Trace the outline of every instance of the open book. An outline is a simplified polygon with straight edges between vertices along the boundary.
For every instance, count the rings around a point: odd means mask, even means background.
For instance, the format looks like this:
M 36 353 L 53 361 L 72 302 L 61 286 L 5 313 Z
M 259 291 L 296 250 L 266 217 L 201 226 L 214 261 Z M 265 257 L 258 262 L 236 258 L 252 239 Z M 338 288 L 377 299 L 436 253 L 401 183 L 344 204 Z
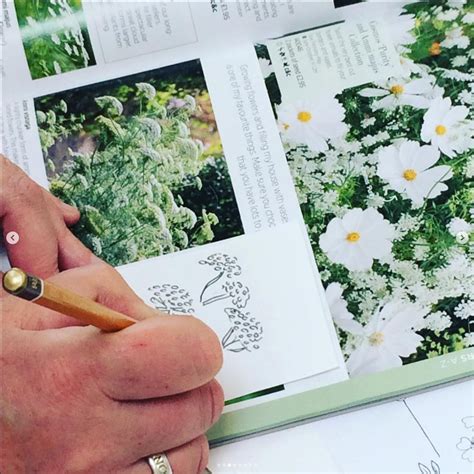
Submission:
M 474 97 L 473 52 L 474 8 L 467 3 L 445 0 L 407 4 L 361 4 L 338 8 L 327 2 L 120 2 L 73 0 L 17 1 L 3 2 L 3 153 L 59 198 L 80 208 L 82 218 L 73 231 L 95 254 L 115 266 L 146 303 L 177 318 L 195 314 L 217 331 L 225 356 L 220 379 L 228 400 L 224 416 L 208 435 L 214 444 L 473 376 L 474 271 L 469 250 L 472 243 L 473 111 Z

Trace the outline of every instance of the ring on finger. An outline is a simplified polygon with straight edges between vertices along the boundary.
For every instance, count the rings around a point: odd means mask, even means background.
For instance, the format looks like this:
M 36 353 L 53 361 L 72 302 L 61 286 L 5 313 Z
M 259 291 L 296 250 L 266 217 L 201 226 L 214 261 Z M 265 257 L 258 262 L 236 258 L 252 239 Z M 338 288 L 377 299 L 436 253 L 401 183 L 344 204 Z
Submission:
M 173 474 L 172 468 L 166 455 L 164 454 L 157 454 L 148 457 L 147 460 L 148 464 L 151 468 L 152 474 Z

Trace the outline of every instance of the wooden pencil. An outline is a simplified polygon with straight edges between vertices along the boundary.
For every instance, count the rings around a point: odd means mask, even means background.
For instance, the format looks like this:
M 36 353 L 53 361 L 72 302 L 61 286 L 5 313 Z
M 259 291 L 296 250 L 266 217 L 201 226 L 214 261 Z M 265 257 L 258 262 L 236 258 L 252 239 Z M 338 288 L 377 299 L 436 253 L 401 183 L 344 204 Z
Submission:
M 70 290 L 58 286 L 52 283 L 30 275 L 18 268 L 12 268 L 3 275 L 3 288 L 9 293 L 22 299 L 27 300 L 39 305 L 77 319 L 87 324 L 93 325 L 105 331 L 111 332 L 120 330 L 135 324 L 135 320 L 121 313 L 107 307 L 90 299 L 77 294 Z

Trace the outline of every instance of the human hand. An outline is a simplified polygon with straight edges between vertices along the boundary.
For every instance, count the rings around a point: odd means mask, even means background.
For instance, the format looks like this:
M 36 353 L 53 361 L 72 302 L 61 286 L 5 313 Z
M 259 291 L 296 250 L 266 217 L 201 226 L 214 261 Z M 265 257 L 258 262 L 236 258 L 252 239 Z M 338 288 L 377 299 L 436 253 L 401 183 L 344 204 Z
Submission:
M 75 320 L 11 296 L 1 299 L 2 343 L 0 365 L 2 380 L 0 419 L 0 470 L 3 474 L 23 472 L 53 473 L 66 472 L 150 474 L 150 468 L 144 459 L 153 454 L 166 453 L 175 474 L 194 474 L 202 471 L 207 464 L 208 446 L 204 433 L 217 419 L 223 407 L 223 393 L 219 385 L 213 378 L 222 365 L 222 354 L 218 338 L 205 324 L 190 316 L 163 316 L 147 306 L 134 294 L 115 270 L 104 264 L 95 264 L 63 272 L 47 280 L 111 307 L 141 321 L 117 333 L 104 333 L 91 326 L 79 326 Z
M 73 235 L 67 227 L 76 223 L 80 218 L 78 210 L 62 202 L 33 181 L 19 168 L 11 162 L 4 156 L 0 154 L 0 225 L 3 229 L 4 242 L 7 234 L 15 231 L 19 236 L 19 241 L 14 244 L 5 243 L 7 251 L 11 264 L 22 268 L 26 271 L 44 278 L 51 276 L 60 270 L 67 269 L 91 263 L 96 257 L 77 239 Z

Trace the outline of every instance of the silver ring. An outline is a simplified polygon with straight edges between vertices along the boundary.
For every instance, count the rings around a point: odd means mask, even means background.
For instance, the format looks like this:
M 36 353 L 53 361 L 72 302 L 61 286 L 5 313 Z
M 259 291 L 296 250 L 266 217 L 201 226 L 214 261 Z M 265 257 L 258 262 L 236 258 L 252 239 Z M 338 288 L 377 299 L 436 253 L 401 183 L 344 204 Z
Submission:
M 157 454 L 151 456 L 147 458 L 148 465 L 149 465 L 153 474 L 173 474 L 172 468 L 166 455 L 164 454 Z

